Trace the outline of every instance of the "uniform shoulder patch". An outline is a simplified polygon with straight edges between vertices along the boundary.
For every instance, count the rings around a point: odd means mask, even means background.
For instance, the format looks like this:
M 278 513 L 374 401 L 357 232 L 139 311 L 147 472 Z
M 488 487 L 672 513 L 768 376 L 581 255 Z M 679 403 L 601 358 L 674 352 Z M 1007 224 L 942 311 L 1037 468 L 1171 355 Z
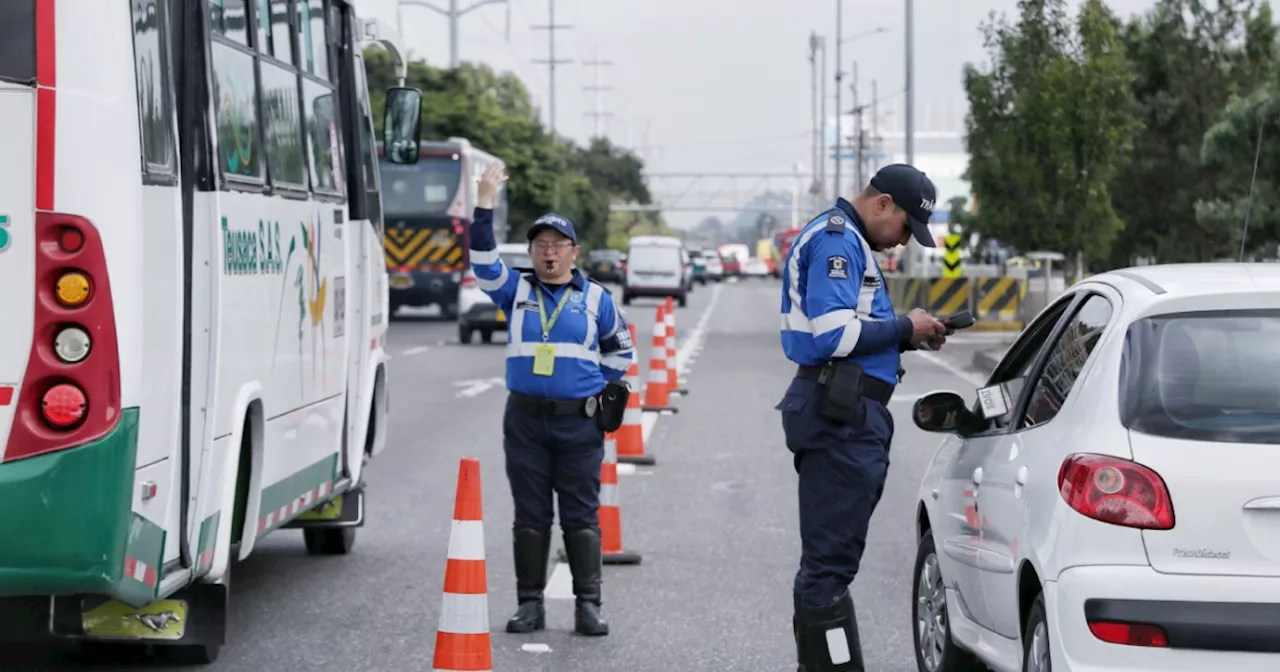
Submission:
M 846 228 L 847 220 L 842 215 L 837 214 L 829 216 L 826 228 L 826 232 L 836 232 L 843 233 Z
M 827 264 L 827 277 L 835 279 L 848 279 L 849 258 L 842 256 L 834 255 L 828 257 Z
M 620 349 L 630 349 L 634 347 L 630 334 L 630 330 L 625 328 L 618 330 L 615 336 L 615 338 Z

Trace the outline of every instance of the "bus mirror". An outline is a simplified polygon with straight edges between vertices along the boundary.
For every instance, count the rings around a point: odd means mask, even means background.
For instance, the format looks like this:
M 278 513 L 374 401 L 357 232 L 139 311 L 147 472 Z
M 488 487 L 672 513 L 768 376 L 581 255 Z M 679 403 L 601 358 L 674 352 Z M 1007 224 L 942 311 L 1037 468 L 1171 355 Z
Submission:
M 394 164 L 417 164 L 419 157 L 419 145 L 421 133 L 421 92 L 412 88 L 394 87 L 388 90 L 386 97 L 384 119 L 384 145 L 386 157 Z

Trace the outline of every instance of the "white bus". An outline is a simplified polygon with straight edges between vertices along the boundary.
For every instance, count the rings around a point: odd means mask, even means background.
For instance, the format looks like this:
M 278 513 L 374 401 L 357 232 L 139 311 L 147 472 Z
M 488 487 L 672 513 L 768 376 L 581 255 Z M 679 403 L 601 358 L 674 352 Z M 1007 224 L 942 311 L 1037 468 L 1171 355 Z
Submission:
M 0 5 L 0 208 L 0 575 L 0 640 L 28 642 L 49 639 L 162 644 L 197 663 L 213 661 L 224 641 L 230 563 L 248 556 L 266 534 L 300 526 L 309 552 L 346 554 L 364 517 L 362 467 L 385 443 L 387 288 L 380 228 L 377 160 L 361 44 L 375 40 L 404 60 L 386 26 L 358 18 L 350 0 L 4 0 Z M 417 145 L 421 94 L 396 87 L 388 93 L 387 145 Z

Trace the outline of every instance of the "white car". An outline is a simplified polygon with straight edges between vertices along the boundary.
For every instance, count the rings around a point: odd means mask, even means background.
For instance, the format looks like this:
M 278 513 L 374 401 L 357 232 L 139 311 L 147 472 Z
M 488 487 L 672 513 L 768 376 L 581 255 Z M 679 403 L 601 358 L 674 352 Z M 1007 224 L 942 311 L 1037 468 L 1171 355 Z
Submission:
M 743 269 L 743 275 L 747 277 L 765 278 L 770 276 L 770 271 L 766 262 L 758 257 L 750 257 L 747 261 Z
M 458 320 L 459 338 L 462 344 L 471 344 L 474 332 L 480 332 L 482 342 L 491 343 L 494 332 L 505 332 L 507 317 L 478 286 L 474 273 L 469 267 L 463 274 L 459 296 L 459 315 Z M 497 248 L 500 258 L 511 268 L 533 269 L 533 262 L 528 253 L 528 245 L 523 243 L 501 243 Z
M 1138 672 L 1280 671 L 1280 308 L 1280 268 L 1272 264 L 1216 264 L 1146 266 L 1104 273 L 1078 283 L 1036 317 L 1009 350 L 973 403 L 951 392 L 936 392 L 917 401 L 912 417 L 922 430 L 948 433 L 922 480 L 917 511 L 919 548 L 914 570 L 913 619 L 918 668 L 925 672 L 969 671 L 976 659 L 998 671 Z
M 708 279 L 715 282 L 721 282 L 724 278 L 724 267 L 718 255 L 713 251 L 704 253 L 701 257 L 705 266 L 705 274 Z

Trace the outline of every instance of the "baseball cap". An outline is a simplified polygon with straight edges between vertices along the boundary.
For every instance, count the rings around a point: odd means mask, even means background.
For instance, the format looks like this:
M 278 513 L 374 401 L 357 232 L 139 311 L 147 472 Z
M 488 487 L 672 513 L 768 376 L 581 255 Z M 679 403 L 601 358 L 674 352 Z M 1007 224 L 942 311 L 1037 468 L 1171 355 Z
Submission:
M 882 167 L 871 180 L 869 185 L 880 192 L 889 195 L 897 206 L 906 211 L 911 230 L 916 240 L 925 247 L 936 247 L 936 243 L 928 227 L 928 223 L 932 216 L 936 198 L 935 186 L 926 174 L 913 166 L 905 164 L 893 164 Z
M 566 218 L 555 213 L 549 213 L 538 218 L 529 229 L 526 237 L 531 240 L 536 236 L 539 231 L 545 228 L 551 228 L 570 239 L 574 244 L 578 243 L 574 226 L 572 222 Z

